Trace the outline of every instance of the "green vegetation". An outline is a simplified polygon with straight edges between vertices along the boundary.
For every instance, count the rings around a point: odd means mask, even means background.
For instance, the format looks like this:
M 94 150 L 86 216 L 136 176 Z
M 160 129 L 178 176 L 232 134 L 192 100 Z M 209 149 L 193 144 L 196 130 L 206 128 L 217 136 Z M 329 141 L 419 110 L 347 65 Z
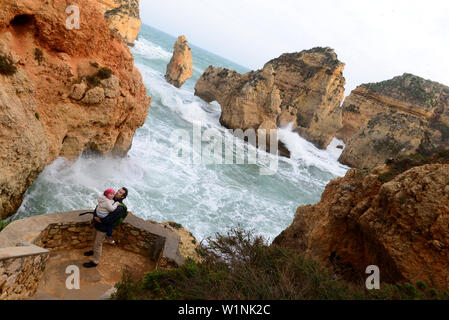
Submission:
M 373 91 L 391 96 L 395 98 L 404 99 L 407 101 L 415 102 L 430 107 L 435 107 L 437 103 L 437 94 L 444 91 L 449 93 L 449 88 L 441 84 L 410 74 L 405 73 L 401 76 L 395 77 L 392 79 L 376 83 L 372 83 L 364 84 L 363 86 Z
M 38 62 L 39 66 L 43 60 L 43 53 L 41 49 L 39 48 L 35 48 L 34 51 L 34 56 L 35 60 Z
M 364 283 L 349 283 L 334 277 L 329 271 L 320 267 L 313 261 L 294 251 L 276 246 L 269 246 L 263 238 L 253 236 L 252 232 L 239 229 L 231 229 L 226 236 L 218 234 L 214 239 L 208 238 L 205 245 L 201 245 L 197 251 L 203 262 L 196 262 L 189 258 L 184 265 L 176 269 L 164 270 L 156 270 L 148 273 L 140 279 L 133 279 L 130 274 L 125 273 L 120 283 L 116 284 L 117 292 L 113 295 L 112 299 L 158 299 L 162 300 L 179 299 L 219 300 L 226 299 L 238 300 L 245 299 L 269 299 L 280 300 L 291 299 L 300 300 L 317 299 L 321 300 L 366 299 L 435 299 L 446 298 L 446 293 L 441 294 L 435 289 L 429 289 L 422 282 L 416 287 L 408 283 L 395 285 L 381 284 L 381 290 L 366 291 Z
M 95 75 L 89 75 L 85 77 L 86 81 L 90 88 L 96 87 L 101 85 L 101 82 L 99 78 Z
M 99 68 L 99 64 L 96 62 L 90 62 L 90 65 L 96 68 Z
M 40 120 L 39 115 L 36 111 L 35 116 L 35 118 L 38 120 Z
M 349 106 L 345 108 L 345 111 L 349 112 L 354 113 L 360 114 L 360 110 L 359 106 L 353 105 L 355 104 L 350 104 Z
M 111 69 L 104 67 L 103 67 L 99 69 L 96 75 L 99 79 L 104 80 L 102 79 L 107 79 L 111 77 L 113 73 Z
M 407 144 L 405 144 L 401 143 L 392 137 L 388 135 L 384 137 L 373 141 L 373 148 L 379 152 L 386 153 L 393 155 L 397 154 L 402 150 L 407 147 Z M 370 127 L 370 121 L 367 126 Z
M 90 89 L 91 88 L 97 87 L 101 85 L 101 80 L 107 79 L 111 77 L 113 75 L 113 71 L 110 69 L 105 67 L 101 67 L 95 74 L 80 77 L 74 82 L 77 83 L 81 83 L 85 79 L 88 85 Z M 90 62 L 91 65 L 97 64 L 98 66 L 98 63 L 94 62 L 95 63 Z
M 298 113 L 297 113 L 296 117 L 296 121 L 298 125 L 302 127 L 306 127 L 307 126 L 306 119 L 302 114 Z
M 443 141 L 449 140 L 449 126 L 442 122 L 437 121 L 432 123 L 431 122 L 431 127 L 441 132 L 441 136 Z
M 176 229 L 181 229 L 183 226 L 181 224 L 174 222 L 168 222 L 168 224 L 172 227 Z
M 0 56 L 0 74 L 7 75 L 5 76 L 10 76 L 16 73 L 17 72 L 17 68 L 11 60 L 11 59 L 5 56 L 1 55 Z
M 12 222 L 10 221 L 0 220 L 0 233 L 5 227 L 6 229 L 6 226 L 10 223 Z

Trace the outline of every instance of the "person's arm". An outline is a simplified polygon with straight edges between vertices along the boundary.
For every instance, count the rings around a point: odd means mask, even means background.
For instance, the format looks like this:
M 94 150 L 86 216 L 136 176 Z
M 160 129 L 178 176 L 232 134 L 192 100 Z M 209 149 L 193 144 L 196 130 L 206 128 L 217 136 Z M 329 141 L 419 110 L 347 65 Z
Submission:
M 109 212 L 112 212 L 117 208 L 120 203 L 118 202 L 109 201 L 105 201 L 104 206 Z
M 125 209 L 122 205 L 119 205 L 113 212 L 109 213 L 106 217 L 102 218 L 100 218 L 101 222 L 101 223 L 108 224 L 114 223 L 118 218 L 120 218 L 123 213 L 124 213 Z

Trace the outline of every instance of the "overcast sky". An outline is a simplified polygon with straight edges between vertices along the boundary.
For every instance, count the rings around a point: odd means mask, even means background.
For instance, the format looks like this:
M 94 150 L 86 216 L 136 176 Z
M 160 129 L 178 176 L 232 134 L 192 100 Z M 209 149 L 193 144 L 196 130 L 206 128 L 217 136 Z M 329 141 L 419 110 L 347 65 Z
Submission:
M 362 83 L 382 81 L 407 72 L 449 85 L 449 0 L 378 0 L 374 1 L 358 0 L 315 0 L 311 1 L 291 0 L 140 0 L 141 16 L 144 23 L 175 36 L 184 34 L 190 42 L 207 50 L 252 69 L 261 68 L 265 62 L 286 52 L 294 52 L 318 46 L 329 46 L 334 48 L 340 60 L 346 63 L 344 74 L 347 82 L 346 93 Z

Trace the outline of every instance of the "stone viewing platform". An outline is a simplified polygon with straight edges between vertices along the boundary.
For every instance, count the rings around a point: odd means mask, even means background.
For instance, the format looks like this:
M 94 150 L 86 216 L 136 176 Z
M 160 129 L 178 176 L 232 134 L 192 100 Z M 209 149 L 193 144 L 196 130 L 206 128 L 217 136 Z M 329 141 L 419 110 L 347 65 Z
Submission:
M 63 299 L 78 300 L 107 298 L 113 290 L 114 284 L 120 281 L 125 270 L 135 278 L 157 268 L 168 268 L 182 265 L 185 259 L 180 252 L 181 237 L 172 229 L 166 225 L 144 220 L 129 214 L 121 225 L 113 230 L 114 245 L 104 244 L 100 263 L 96 268 L 86 269 L 82 267 L 83 263 L 89 261 L 89 257 L 84 257 L 83 252 L 91 249 L 92 245 L 93 228 L 91 224 L 92 215 L 79 216 L 79 214 L 90 210 L 75 211 L 40 215 L 14 221 L 0 232 L 0 299 Z M 65 271 L 68 266 L 77 266 L 80 271 L 80 289 L 66 289 L 66 279 L 71 275 Z

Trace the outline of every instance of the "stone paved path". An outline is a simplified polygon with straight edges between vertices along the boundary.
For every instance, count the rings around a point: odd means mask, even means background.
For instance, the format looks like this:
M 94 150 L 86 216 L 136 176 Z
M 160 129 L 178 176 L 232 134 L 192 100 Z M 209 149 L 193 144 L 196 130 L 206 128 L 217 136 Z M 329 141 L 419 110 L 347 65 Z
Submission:
M 40 282 L 36 293 L 32 299 L 37 300 L 97 300 L 116 283 L 120 281 L 124 270 L 129 271 L 133 277 L 139 277 L 149 271 L 153 270 L 155 266 L 153 262 L 142 256 L 122 249 L 114 246 L 104 244 L 103 249 L 102 258 L 99 265 L 95 268 L 88 269 L 83 267 L 82 264 L 89 261 L 89 257 L 85 257 L 83 253 L 91 248 L 77 250 L 59 251 L 52 251 L 42 279 Z M 74 289 L 70 290 L 66 288 L 66 279 L 71 275 L 66 273 L 66 268 L 71 265 L 77 265 L 80 271 L 80 290 Z

